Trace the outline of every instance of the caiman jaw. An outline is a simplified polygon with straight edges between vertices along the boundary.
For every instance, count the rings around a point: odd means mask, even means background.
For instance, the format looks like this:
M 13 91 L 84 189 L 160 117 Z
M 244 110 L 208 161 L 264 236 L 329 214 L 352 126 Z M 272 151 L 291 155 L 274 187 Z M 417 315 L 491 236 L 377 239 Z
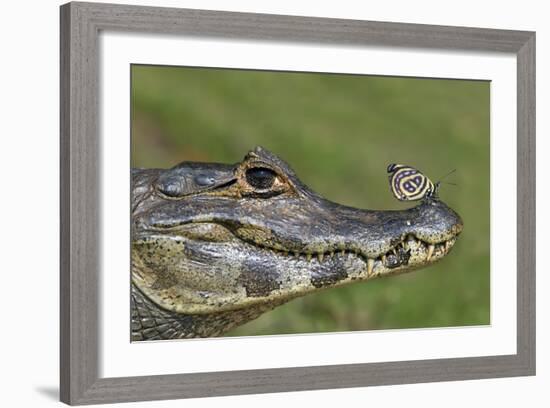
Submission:
M 211 221 L 191 222 L 170 227 L 151 227 L 140 239 L 136 233 L 133 246 L 133 280 L 148 297 L 165 309 L 185 314 L 207 314 L 264 304 L 278 304 L 320 289 L 407 272 L 435 263 L 448 254 L 462 229 L 461 220 L 449 212 L 449 219 L 441 223 L 442 230 L 428 228 L 420 215 L 414 221 L 420 225 L 417 233 L 410 233 L 417 227 L 407 219 L 419 211 L 429 217 L 435 216 L 430 207 L 437 208 L 436 214 L 452 211 L 441 202 L 427 203 L 403 212 L 381 212 L 380 219 L 391 219 L 395 233 L 384 232 L 384 224 L 371 224 L 363 235 L 344 241 L 339 234 L 332 242 L 327 238 L 325 248 L 297 240 L 294 248 L 283 247 L 286 237 L 278 237 L 275 230 L 255 235 L 255 240 L 250 240 L 252 228 L 248 228 L 232 219 L 224 224 Z M 395 227 L 396 222 L 402 219 L 403 226 Z M 309 248 L 320 248 L 316 252 Z
M 270 247 L 268 243 L 264 244 L 257 242 L 246 241 L 260 249 L 269 251 L 278 256 L 289 257 L 310 262 L 316 261 L 320 264 L 337 256 L 355 256 L 361 259 L 366 264 L 368 278 L 381 276 L 401 270 L 409 265 L 414 266 L 426 265 L 434 262 L 446 256 L 454 245 L 457 237 L 463 226 L 458 223 L 453 229 L 452 236 L 438 242 L 428 242 L 418 238 L 413 234 L 409 234 L 398 242 L 389 250 L 376 256 L 370 256 L 357 249 L 348 249 L 344 243 L 335 245 L 328 249 L 314 252 L 304 252 L 277 247 Z
M 437 243 L 429 243 L 417 238 L 413 235 L 409 234 L 406 239 L 401 241 L 394 247 L 388 251 L 374 258 L 369 257 L 356 250 L 345 249 L 341 249 L 337 251 L 327 251 L 310 253 L 300 252 L 292 252 L 255 244 L 260 248 L 271 251 L 277 255 L 287 257 L 292 256 L 298 259 L 305 260 L 309 262 L 317 260 L 320 264 L 338 255 L 343 256 L 356 256 L 362 259 L 365 263 L 368 277 L 380 276 L 384 274 L 392 272 L 390 269 L 394 269 L 400 266 L 405 266 L 410 263 L 419 264 L 423 263 L 427 264 L 440 259 L 449 253 L 456 241 L 456 236 Z

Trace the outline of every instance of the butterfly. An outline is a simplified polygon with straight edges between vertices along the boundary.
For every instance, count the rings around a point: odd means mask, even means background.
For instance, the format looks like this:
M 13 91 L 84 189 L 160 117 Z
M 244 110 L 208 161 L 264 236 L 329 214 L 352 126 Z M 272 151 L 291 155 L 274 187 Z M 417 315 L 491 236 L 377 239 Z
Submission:
M 393 194 L 399 201 L 413 201 L 431 197 L 437 197 L 438 190 L 440 185 L 441 180 L 434 184 L 428 177 L 418 170 L 410 166 L 395 163 L 389 165 L 386 172 L 390 173 L 389 177 L 390 187 Z M 445 176 L 445 177 L 455 171 L 453 170 Z

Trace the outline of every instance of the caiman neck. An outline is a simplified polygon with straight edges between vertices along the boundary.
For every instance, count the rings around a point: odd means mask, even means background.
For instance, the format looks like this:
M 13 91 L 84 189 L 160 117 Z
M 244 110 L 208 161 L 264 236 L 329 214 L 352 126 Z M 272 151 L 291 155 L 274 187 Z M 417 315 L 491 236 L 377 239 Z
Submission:
M 132 316 L 131 341 L 156 340 L 161 340 L 219 336 L 232 328 L 243 324 L 276 307 L 280 303 L 262 304 L 237 310 L 208 314 L 195 315 L 174 313 L 161 308 L 147 298 L 133 283 L 131 289 L 131 312 Z

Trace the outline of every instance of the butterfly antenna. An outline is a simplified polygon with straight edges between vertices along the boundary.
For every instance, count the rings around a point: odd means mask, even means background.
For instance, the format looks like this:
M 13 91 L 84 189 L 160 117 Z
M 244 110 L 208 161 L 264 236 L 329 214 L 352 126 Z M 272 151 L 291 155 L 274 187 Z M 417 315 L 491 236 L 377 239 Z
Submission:
M 438 183 L 445 179 L 447 177 L 457 171 L 455 170 L 457 169 L 454 169 L 452 170 L 443 176 L 444 177 L 439 178 Z M 445 183 L 448 184 L 452 184 L 450 183 Z
M 437 198 L 441 184 L 446 184 L 456 186 L 458 185 L 456 183 L 448 182 L 443 181 L 445 178 L 452 174 L 457 170 L 455 169 L 453 169 L 438 180 L 434 185 L 434 193 Z

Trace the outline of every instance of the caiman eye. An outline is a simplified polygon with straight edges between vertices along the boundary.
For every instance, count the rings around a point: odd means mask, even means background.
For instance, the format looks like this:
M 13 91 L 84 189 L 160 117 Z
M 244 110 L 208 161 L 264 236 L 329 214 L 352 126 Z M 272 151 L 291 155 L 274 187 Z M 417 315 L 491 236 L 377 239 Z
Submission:
M 254 167 L 256 168 L 251 168 L 246 171 L 246 179 L 249 185 L 256 189 L 263 190 L 270 188 L 273 184 L 277 175 L 274 171 L 268 168 L 260 167 Z

